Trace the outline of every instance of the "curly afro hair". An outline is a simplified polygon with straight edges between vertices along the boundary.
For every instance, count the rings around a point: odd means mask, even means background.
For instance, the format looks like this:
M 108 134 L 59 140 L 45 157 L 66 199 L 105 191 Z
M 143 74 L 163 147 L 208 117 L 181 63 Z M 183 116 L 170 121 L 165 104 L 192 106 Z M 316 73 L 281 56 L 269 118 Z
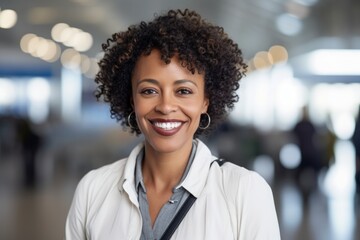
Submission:
M 205 75 L 205 93 L 209 100 L 208 114 L 212 117 L 210 127 L 206 129 L 198 129 L 194 136 L 202 134 L 210 130 L 226 117 L 227 113 L 234 107 L 234 103 L 239 100 L 236 91 L 239 87 L 239 81 L 245 74 L 247 66 L 244 62 L 241 51 L 236 44 L 228 37 L 223 28 L 207 22 L 196 12 L 187 10 L 170 10 L 165 15 L 155 16 L 154 21 L 144 22 L 131 26 L 125 31 L 113 34 L 102 46 L 104 57 L 99 63 L 100 70 L 96 76 L 95 81 L 98 85 L 95 93 L 96 97 L 110 103 L 110 109 L 111 117 L 116 119 L 124 126 L 130 127 L 130 132 L 137 134 L 141 133 L 135 122 L 128 123 L 128 117 L 132 112 L 131 96 L 132 92 L 131 79 L 134 67 L 137 60 L 142 54 L 149 55 L 153 49 L 158 49 L 161 54 L 161 60 L 168 64 L 175 55 L 179 58 L 181 64 L 194 74 L 196 70 Z M 207 121 L 202 119 L 200 125 L 205 126 Z

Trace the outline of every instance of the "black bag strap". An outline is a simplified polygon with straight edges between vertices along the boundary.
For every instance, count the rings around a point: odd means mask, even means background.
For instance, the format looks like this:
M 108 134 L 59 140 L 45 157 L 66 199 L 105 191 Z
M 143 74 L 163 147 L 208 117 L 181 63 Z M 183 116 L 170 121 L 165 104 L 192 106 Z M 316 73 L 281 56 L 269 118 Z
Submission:
M 190 194 L 176 215 L 170 223 L 169 225 L 160 239 L 161 240 L 169 240 L 181 222 L 195 201 L 196 199 L 196 197 L 191 194 Z
M 172 220 L 161 237 L 160 240 L 169 240 L 175 231 L 178 227 L 185 216 L 191 207 L 194 203 L 196 199 L 196 197 L 191 194 L 190 194 L 183 204 L 178 212 Z M 226 162 L 224 159 L 217 159 L 213 161 L 210 166 L 215 162 L 217 162 L 218 163 L 220 167 Z
M 224 159 L 220 158 L 215 160 L 211 163 L 210 168 L 211 166 L 214 162 L 217 162 L 218 163 L 220 167 L 226 162 Z

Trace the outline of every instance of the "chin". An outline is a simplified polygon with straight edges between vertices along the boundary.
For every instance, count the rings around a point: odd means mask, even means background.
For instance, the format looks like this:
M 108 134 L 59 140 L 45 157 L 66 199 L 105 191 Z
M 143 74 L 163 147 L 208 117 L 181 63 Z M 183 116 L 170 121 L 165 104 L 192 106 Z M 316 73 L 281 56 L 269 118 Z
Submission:
M 186 145 L 188 141 L 182 141 L 178 139 L 180 138 L 171 138 L 173 139 L 165 138 L 159 138 L 155 139 L 150 139 L 152 140 L 146 139 L 146 140 L 148 147 L 151 147 L 155 152 L 162 153 L 170 153 L 178 151 L 184 148 Z M 192 138 L 191 141 L 192 143 Z

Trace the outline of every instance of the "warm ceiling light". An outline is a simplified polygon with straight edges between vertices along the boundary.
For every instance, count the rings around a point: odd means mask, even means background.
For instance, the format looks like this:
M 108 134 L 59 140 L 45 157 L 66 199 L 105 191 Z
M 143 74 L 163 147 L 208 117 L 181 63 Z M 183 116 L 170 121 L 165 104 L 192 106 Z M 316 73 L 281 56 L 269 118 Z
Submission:
M 52 38 L 56 41 L 59 42 L 63 43 L 66 47 L 71 47 L 80 52 L 83 52 L 89 50 L 92 46 L 93 42 L 93 38 L 91 34 L 80 29 L 79 28 L 71 27 L 67 24 L 63 23 L 58 23 L 52 28 L 51 33 Z
M 81 32 L 82 32 L 82 30 L 78 28 L 69 27 L 71 28 L 65 28 L 61 35 L 62 42 L 65 46 L 72 47 L 74 46 L 74 39 L 76 35 L 77 34 Z
M 272 57 L 268 52 L 264 51 L 261 51 L 255 54 L 253 61 L 254 65 L 255 66 L 257 70 L 258 69 L 266 68 L 271 66 L 273 62 Z
M 78 32 L 74 37 L 73 45 L 72 46 L 78 51 L 83 52 L 89 50 L 92 46 L 93 43 L 93 39 L 91 34 L 86 32 Z
M 40 41 L 40 37 L 36 36 L 31 39 L 30 40 L 28 46 L 28 54 L 29 52 L 32 56 L 37 57 L 36 51 L 38 47 L 38 45 Z
M 43 55 L 42 59 L 48 62 L 54 62 L 59 59 L 61 53 L 61 49 L 60 49 L 59 45 L 52 41 L 48 41 L 48 50 L 44 56 Z
M 30 54 L 34 57 L 38 57 L 45 61 L 49 62 L 53 62 L 59 59 L 61 52 L 60 46 L 53 41 L 49 39 L 43 38 L 31 33 L 25 35 L 21 38 L 20 45 L 22 51 Z
M 23 52 L 28 53 L 29 53 L 29 44 L 31 40 L 32 39 L 38 36 L 34 35 L 36 34 L 29 33 L 25 35 L 21 38 L 20 43 L 20 47 Z
M 248 66 L 246 70 L 246 74 L 249 74 L 257 69 L 256 68 L 254 65 L 254 61 L 255 60 L 251 59 L 247 61 L 245 61 L 247 65 Z
M 60 38 L 60 42 L 67 46 L 71 46 L 69 44 L 70 41 L 71 43 L 71 40 L 74 34 L 76 34 L 76 33 L 81 31 L 81 30 L 77 28 L 67 27 L 69 28 L 64 28 L 62 32 L 61 33 Z
M 17 14 L 14 10 L 8 9 L 7 9 L 0 12 L 0 28 L 9 29 L 13 27 L 16 23 L 17 21 Z
M 274 45 L 269 49 L 269 53 L 271 56 L 274 64 L 282 62 L 286 62 L 288 59 L 288 53 L 285 47 L 278 45 Z
M 59 23 L 55 25 L 54 25 L 51 31 L 51 35 L 53 39 L 54 40 L 58 42 L 59 42 L 63 41 L 61 39 L 61 35 L 64 30 L 65 29 L 69 28 L 69 25 L 64 23 Z
M 72 69 L 77 69 L 80 67 L 81 61 L 81 56 L 78 52 L 73 49 L 67 49 L 62 53 L 61 58 L 61 63 L 62 63 L 64 67 Z
M 47 53 L 49 49 L 49 44 L 47 39 L 43 38 L 39 38 L 38 46 L 37 47 L 36 52 L 36 56 L 40 58 L 43 58 Z
M 85 73 L 89 71 L 91 67 L 91 61 L 89 57 L 85 55 L 81 55 L 81 62 L 80 69 L 81 67 L 81 72 L 85 74 Z

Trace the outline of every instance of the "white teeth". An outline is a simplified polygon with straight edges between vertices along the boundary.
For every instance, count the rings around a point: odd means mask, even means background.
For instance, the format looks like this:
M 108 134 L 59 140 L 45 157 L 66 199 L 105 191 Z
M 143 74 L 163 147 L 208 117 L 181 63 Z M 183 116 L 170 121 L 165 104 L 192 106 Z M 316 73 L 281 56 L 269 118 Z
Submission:
M 161 128 L 165 130 L 171 130 L 180 126 L 181 124 L 181 122 L 154 122 L 154 125 L 157 127 Z

